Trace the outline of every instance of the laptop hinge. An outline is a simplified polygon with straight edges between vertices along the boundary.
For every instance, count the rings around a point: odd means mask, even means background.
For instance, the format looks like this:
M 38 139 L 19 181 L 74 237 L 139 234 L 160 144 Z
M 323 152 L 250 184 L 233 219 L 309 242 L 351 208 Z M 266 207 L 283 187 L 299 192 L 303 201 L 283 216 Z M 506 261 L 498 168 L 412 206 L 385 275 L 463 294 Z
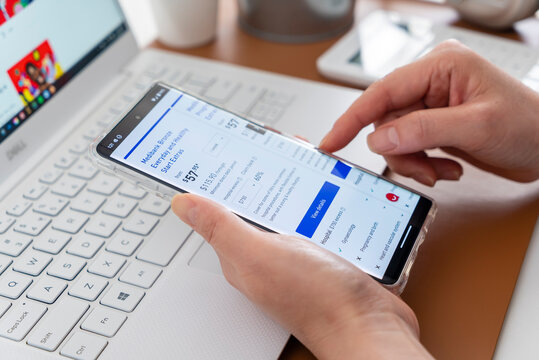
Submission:
M 110 99 L 111 95 L 118 93 L 118 89 L 127 82 L 131 74 L 129 71 L 120 71 L 103 86 L 99 94 L 104 94 L 101 96 L 97 96 L 89 100 L 87 104 L 80 109 L 72 118 L 67 120 L 64 126 L 58 129 L 58 132 L 47 141 L 30 157 L 25 160 L 18 169 L 9 176 L 2 184 L 0 191 L 0 201 L 4 199 L 17 184 L 41 162 L 61 143 L 62 139 L 66 138 L 75 128 L 78 125 L 100 109 L 105 101 Z

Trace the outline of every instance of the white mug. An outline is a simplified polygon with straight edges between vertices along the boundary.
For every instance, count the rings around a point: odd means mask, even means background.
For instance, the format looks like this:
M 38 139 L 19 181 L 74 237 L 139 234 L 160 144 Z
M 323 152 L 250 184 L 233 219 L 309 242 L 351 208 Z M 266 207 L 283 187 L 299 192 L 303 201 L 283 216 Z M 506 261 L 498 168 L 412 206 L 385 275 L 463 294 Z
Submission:
M 214 39 L 216 35 L 217 16 L 218 0 L 151 0 L 156 25 L 158 33 L 158 39 L 165 45 L 177 48 L 186 48 L 199 46 L 208 43 Z

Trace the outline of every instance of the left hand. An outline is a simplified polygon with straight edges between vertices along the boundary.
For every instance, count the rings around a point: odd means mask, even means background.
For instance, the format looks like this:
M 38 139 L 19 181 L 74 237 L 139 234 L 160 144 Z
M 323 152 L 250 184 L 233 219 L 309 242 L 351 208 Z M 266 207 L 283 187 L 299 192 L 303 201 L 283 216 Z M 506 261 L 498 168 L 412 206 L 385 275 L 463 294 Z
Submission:
M 416 316 L 405 303 L 351 263 L 308 241 L 293 236 L 263 232 L 245 222 L 223 207 L 211 201 L 192 194 L 176 195 L 171 203 L 173 212 L 205 238 L 214 249 L 219 257 L 224 275 L 229 282 L 292 333 L 319 358 L 401 358 L 430 358 L 430 354 L 418 342 L 418 326 Z

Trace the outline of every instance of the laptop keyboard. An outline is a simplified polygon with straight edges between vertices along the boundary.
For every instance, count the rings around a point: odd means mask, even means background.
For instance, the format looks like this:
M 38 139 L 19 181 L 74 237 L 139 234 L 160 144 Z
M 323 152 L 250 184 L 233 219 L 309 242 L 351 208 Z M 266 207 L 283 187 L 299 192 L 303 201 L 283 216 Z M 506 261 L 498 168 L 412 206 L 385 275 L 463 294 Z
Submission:
M 170 207 L 168 202 L 132 185 L 98 170 L 88 159 L 88 145 L 93 140 L 155 81 L 159 79 L 181 87 L 257 120 L 268 123 L 275 123 L 294 99 L 292 95 L 216 76 L 155 65 L 145 70 L 124 92 L 115 103 L 94 121 L 85 121 L 80 134 L 76 133 L 53 153 L 51 159 L 37 168 L 28 178 L 36 179 L 28 185 L 19 186 L 9 198 L 14 200 L 0 205 L 0 336 L 11 341 L 24 342 L 29 346 L 77 359 L 96 359 L 119 331 L 157 281 L 180 247 L 192 231 L 185 224 L 183 233 L 175 235 L 184 238 L 174 242 L 167 241 L 158 236 L 152 238 Z

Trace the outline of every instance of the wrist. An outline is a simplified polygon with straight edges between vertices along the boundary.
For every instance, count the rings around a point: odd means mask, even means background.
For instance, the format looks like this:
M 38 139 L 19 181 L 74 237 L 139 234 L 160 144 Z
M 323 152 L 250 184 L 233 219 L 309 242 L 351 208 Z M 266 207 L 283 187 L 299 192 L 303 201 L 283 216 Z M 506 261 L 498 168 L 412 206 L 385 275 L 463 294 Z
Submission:
M 374 312 L 370 314 L 365 314 L 358 316 L 352 313 L 340 315 L 348 316 L 329 327 L 325 327 L 319 323 L 317 328 L 308 330 L 301 334 L 295 334 L 301 342 L 310 349 L 317 358 L 324 359 L 352 359 L 362 358 L 385 359 L 428 359 L 432 358 L 426 349 L 420 344 L 416 330 L 406 321 L 401 317 L 392 313 L 378 313 Z

